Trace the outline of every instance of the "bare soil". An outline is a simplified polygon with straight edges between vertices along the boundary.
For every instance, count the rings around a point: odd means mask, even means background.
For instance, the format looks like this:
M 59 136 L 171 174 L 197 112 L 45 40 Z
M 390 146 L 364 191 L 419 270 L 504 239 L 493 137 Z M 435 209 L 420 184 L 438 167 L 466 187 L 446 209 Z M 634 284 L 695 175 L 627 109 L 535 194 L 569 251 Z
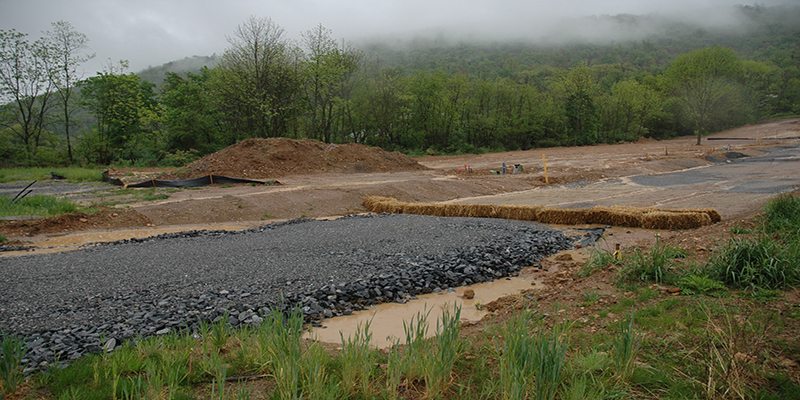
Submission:
M 730 138 L 722 141 L 703 140 L 703 144 L 695 145 L 695 137 L 685 137 L 662 141 L 642 139 L 634 143 L 577 147 L 566 147 L 460 156 L 427 156 L 413 159 L 401 154 L 357 144 L 336 145 L 307 140 L 275 139 L 250 139 L 194 162 L 180 169 L 117 170 L 110 173 L 129 181 L 147 180 L 157 175 L 162 179 L 195 177 L 210 174 L 265 180 L 280 178 L 281 186 L 214 185 L 197 190 L 157 190 L 170 196 L 166 199 L 121 204 L 114 208 L 102 207 L 100 212 L 30 221 L 0 221 L 0 232 L 10 239 L 35 244 L 50 235 L 81 231 L 152 227 L 155 234 L 160 229 L 184 226 L 193 229 L 225 224 L 245 228 L 298 217 L 325 218 L 367 211 L 362 205 L 363 198 L 370 195 L 394 197 L 401 201 L 420 202 L 455 201 L 472 197 L 514 193 L 542 186 L 575 182 L 590 182 L 609 178 L 670 172 L 709 164 L 707 156 L 722 158 L 730 150 L 749 155 L 759 155 L 763 147 L 783 144 L 800 135 L 800 119 L 774 121 L 713 134 L 709 138 Z M 740 200 L 733 198 L 717 207 L 724 219 L 732 219 L 760 210 L 759 204 L 743 207 Z M 523 165 L 524 173 L 497 175 L 490 172 L 502 170 L 503 162 L 511 172 L 514 164 Z M 85 205 L 97 204 L 98 199 L 83 199 Z
M 298 217 L 325 218 L 367 211 L 360 202 L 368 195 L 387 196 L 410 202 L 458 201 L 473 197 L 509 194 L 542 186 L 662 173 L 709 165 L 708 156 L 723 158 L 727 151 L 736 151 L 749 156 L 760 155 L 765 147 L 797 142 L 800 131 L 800 119 L 767 122 L 713 134 L 710 138 L 727 138 L 723 140 L 705 140 L 696 146 L 694 137 L 685 137 L 662 141 L 643 139 L 633 143 L 562 148 L 553 148 L 474 155 L 409 157 L 359 145 L 331 145 L 305 140 L 274 139 L 248 140 L 192 163 L 179 170 L 120 170 L 111 172 L 128 180 L 154 177 L 180 179 L 212 174 L 263 180 L 280 179 L 282 186 L 214 185 L 196 190 L 156 191 L 170 195 L 167 199 L 131 203 L 103 208 L 94 214 L 81 214 L 31 221 L 0 222 L 0 232 L 16 242 L 35 246 L 53 236 L 75 233 L 118 231 L 137 228 L 156 234 L 169 230 L 224 227 L 228 229 L 245 228 Z M 612 266 L 583 278 L 579 273 L 588 255 L 588 248 L 566 251 L 544 261 L 541 268 L 528 268 L 522 274 L 540 279 L 547 287 L 502 298 L 485 306 L 492 312 L 481 323 L 465 324 L 461 333 L 479 341 L 488 321 L 502 322 L 515 310 L 536 303 L 540 311 L 557 314 L 559 320 L 583 321 L 587 333 L 595 332 L 624 317 L 598 311 L 635 293 L 620 291 L 614 282 L 616 270 Z M 610 249 L 618 242 L 625 249 L 635 247 L 649 248 L 658 240 L 681 247 L 699 260 L 708 256 L 720 242 L 730 237 L 731 227 L 752 227 L 763 207 L 763 201 L 744 205 L 741 198 L 732 196 L 718 203 L 717 209 L 723 216 L 723 222 L 697 229 L 682 231 L 654 231 L 621 227 L 607 228 L 604 239 L 595 246 Z M 764 305 L 784 315 L 800 305 L 800 291 L 784 292 L 783 299 Z M 509 169 L 520 163 L 525 172 L 498 176 L 491 171 L 500 171 L 504 162 Z M 661 296 L 680 296 L 676 288 L 653 285 Z M 592 303 L 586 301 L 585 293 L 594 293 L 598 296 Z M 795 332 L 799 327 L 787 327 L 786 332 Z M 796 367 L 790 375 L 800 379 Z M 82 200 L 89 205 L 97 199 Z M 556 226 L 565 230 L 577 227 Z

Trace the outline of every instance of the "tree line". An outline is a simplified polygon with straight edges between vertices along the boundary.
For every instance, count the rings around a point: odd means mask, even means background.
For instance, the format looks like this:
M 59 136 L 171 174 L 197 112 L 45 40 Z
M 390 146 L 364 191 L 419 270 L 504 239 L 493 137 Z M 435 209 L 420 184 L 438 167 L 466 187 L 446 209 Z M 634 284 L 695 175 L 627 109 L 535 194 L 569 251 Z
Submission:
M 191 73 L 168 72 L 160 88 L 127 71 L 127 62 L 108 63 L 101 73 L 78 81 L 75 67 L 88 59 L 86 38 L 62 20 L 44 38 L 28 43 L 26 34 L 0 30 L 0 84 L 4 98 L 0 152 L 5 165 L 27 165 L 83 163 L 95 164 L 178 165 L 246 139 L 273 137 L 310 138 L 331 143 L 357 142 L 412 153 L 456 153 L 613 143 L 646 137 L 663 138 L 692 133 L 699 141 L 703 134 L 771 117 L 800 114 L 800 59 L 796 41 L 788 40 L 764 47 L 750 58 L 727 46 L 710 46 L 689 50 L 672 57 L 648 42 L 603 47 L 609 52 L 623 56 L 601 60 L 576 56 L 586 48 L 574 49 L 568 66 L 534 63 L 519 64 L 519 59 L 506 58 L 503 69 L 479 64 L 455 70 L 445 62 L 411 69 L 332 38 L 332 32 L 321 25 L 303 33 L 299 42 L 288 40 L 283 29 L 269 18 L 251 17 L 237 28 L 216 65 Z M 631 53 L 647 62 L 625 61 Z M 433 53 L 426 60 L 443 60 Z M 551 55 L 571 49 L 552 49 Z M 663 60 L 654 64 L 654 54 Z M 799 36 L 796 29 L 788 37 Z

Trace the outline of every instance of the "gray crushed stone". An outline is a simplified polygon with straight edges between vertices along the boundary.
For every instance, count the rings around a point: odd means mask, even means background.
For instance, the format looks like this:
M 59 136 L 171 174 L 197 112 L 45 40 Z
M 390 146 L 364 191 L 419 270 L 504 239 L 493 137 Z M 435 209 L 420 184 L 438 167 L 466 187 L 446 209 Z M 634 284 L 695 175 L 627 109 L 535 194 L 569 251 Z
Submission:
M 522 268 L 536 264 L 541 258 L 567 248 L 580 240 L 536 223 L 507 220 L 379 214 L 344 217 L 328 221 L 300 219 L 239 232 L 213 231 L 192 231 L 93 245 L 66 253 L 34 254 L 0 260 L 0 330 L 25 337 L 29 352 L 26 361 L 30 366 L 43 366 L 57 358 L 68 361 L 139 336 L 145 337 L 183 330 L 198 331 L 200 321 L 216 321 L 226 314 L 231 325 L 258 324 L 272 309 L 301 308 L 309 321 L 346 314 L 383 301 L 405 302 L 417 295 L 514 275 Z M 599 236 L 603 230 L 595 230 L 583 236 Z

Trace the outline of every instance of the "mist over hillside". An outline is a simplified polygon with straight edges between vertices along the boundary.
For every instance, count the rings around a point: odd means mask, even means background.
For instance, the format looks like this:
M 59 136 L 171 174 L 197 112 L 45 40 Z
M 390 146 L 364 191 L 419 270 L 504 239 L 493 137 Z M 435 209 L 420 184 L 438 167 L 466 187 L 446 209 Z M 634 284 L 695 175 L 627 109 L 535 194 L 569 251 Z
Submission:
M 169 62 L 157 67 L 151 66 L 135 74 L 143 79 L 151 83 L 156 84 L 156 88 L 160 88 L 162 84 L 167 72 L 172 72 L 182 74 L 189 72 L 198 74 L 203 67 L 212 68 L 220 58 L 215 54 L 208 56 L 198 56 L 186 57 L 182 59 Z
M 641 68 L 656 67 L 689 50 L 718 45 L 729 47 L 747 57 L 757 57 L 766 48 L 787 40 L 800 41 L 800 6 L 783 5 L 779 6 L 741 5 L 691 14 L 667 13 L 602 15 L 587 17 L 565 18 L 536 26 L 522 26 L 512 35 L 508 27 L 493 33 L 488 20 L 485 27 L 425 30 L 412 35 L 377 35 L 355 40 L 351 44 L 365 52 L 369 59 L 385 68 L 395 68 L 407 72 L 415 70 L 442 69 L 449 72 L 476 73 L 477 64 L 495 59 L 515 59 L 509 69 L 491 76 L 507 76 L 521 70 L 547 65 L 566 69 L 578 63 L 631 63 Z M 160 86 L 166 72 L 197 72 L 204 66 L 213 67 L 220 57 L 215 54 L 211 56 L 193 56 L 148 68 L 137 73 L 143 79 Z

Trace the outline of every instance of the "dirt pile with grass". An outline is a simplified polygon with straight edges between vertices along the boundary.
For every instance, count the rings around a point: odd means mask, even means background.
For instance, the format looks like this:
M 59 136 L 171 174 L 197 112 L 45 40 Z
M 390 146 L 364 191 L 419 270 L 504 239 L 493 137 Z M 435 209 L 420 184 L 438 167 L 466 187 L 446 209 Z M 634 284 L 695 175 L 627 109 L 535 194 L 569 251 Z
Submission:
M 308 139 L 297 140 L 282 138 L 269 138 L 267 139 L 249 139 L 228 147 L 185 166 L 184 172 L 176 174 L 171 178 L 180 179 L 192 178 L 211 174 L 252 179 L 268 179 L 290 175 L 305 175 L 329 172 L 342 173 L 365 173 L 422 170 L 426 168 L 400 152 L 388 152 L 380 148 L 353 143 L 343 144 L 330 144 Z
M 135 226 L 149 226 L 153 224 L 149 218 L 132 209 L 125 210 L 108 208 L 103 208 L 90 214 L 82 212 L 67 214 L 49 218 L 15 221 L 0 221 L 0 233 L 15 237 L 33 236 L 39 234 L 52 234 L 67 231 L 82 231 L 96 229 L 111 229 Z

